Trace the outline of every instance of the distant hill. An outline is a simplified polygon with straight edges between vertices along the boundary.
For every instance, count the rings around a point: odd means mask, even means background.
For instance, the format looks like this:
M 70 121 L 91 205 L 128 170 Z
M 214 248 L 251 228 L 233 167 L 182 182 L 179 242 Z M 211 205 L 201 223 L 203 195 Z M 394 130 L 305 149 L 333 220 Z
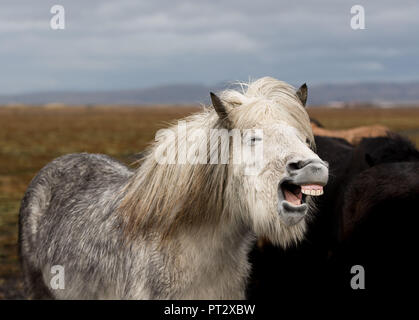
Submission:
M 399 103 L 406 104 L 419 104 L 419 82 L 413 82 L 411 83 L 369 83 L 347 84 L 328 84 L 309 87 L 309 103 L 314 105 L 336 103 L 334 102 L 357 103 L 369 103 L 386 105 L 387 104 L 395 104 Z
M 206 101 L 205 99 L 209 94 L 209 88 L 203 85 L 178 84 L 180 85 L 169 85 L 133 90 L 123 90 L 107 91 L 85 92 L 78 91 L 68 92 L 40 92 L 15 95 L 0 95 L 0 104 L 8 104 L 12 103 L 25 104 L 33 104 L 35 105 L 53 103 L 60 103 L 72 105 L 89 104 L 125 104 L 129 105 L 148 104 L 193 104 Z M 214 91 L 216 88 L 212 88 Z
M 72 105 L 89 104 L 124 104 L 128 105 L 151 104 L 187 104 L 208 103 L 209 91 L 218 91 L 224 88 L 225 84 L 220 84 L 212 86 L 208 86 L 196 84 L 178 84 L 176 85 L 169 85 L 133 90 L 98 91 L 94 92 L 83 92 L 79 91 L 69 92 L 41 92 L 13 95 L 0 95 L 0 104 L 31 104 L 36 105 L 54 103 L 60 103 Z M 316 105 L 332 104 L 337 105 L 341 103 L 357 103 L 392 104 L 401 103 L 405 104 L 410 103 L 415 104 L 419 104 L 419 82 L 411 83 L 369 83 L 347 84 L 329 84 L 309 86 L 309 104 Z

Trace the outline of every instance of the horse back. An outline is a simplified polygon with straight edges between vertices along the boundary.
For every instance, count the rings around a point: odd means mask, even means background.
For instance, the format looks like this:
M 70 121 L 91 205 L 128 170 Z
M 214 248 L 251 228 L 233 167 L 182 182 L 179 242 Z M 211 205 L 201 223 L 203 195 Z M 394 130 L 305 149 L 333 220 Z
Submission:
M 81 250 L 91 250 L 88 246 L 105 247 L 110 247 L 107 238 L 98 236 L 99 231 L 107 230 L 111 233 L 113 219 L 112 214 L 117 203 L 116 199 L 121 189 L 132 174 L 131 170 L 117 161 L 104 155 L 82 153 L 63 156 L 54 160 L 41 169 L 31 182 L 22 200 L 19 217 L 19 250 L 26 287 L 30 295 L 35 298 L 43 298 L 48 297 L 45 285 L 45 269 L 49 264 L 60 264 L 73 265 L 74 269 L 78 269 L 80 264 L 76 268 L 74 260 L 68 261 Z

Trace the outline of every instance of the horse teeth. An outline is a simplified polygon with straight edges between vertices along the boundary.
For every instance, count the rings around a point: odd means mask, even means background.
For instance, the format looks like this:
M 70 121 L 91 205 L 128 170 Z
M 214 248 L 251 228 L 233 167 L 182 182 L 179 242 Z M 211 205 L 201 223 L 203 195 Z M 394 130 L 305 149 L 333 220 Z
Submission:
M 307 189 L 303 189 L 300 191 L 304 194 L 314 196 L 319 196 L 324 194 L 323 190 L 313 190 Z

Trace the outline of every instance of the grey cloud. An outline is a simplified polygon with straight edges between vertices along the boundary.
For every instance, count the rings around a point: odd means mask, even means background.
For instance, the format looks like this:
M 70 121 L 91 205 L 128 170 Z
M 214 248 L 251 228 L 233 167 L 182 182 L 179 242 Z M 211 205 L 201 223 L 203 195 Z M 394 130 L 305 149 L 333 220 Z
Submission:
M 66 9 L 66 31 L 53 31 L 49 29 L 50 9 L 57 2 L 48 0 L 39 1 L 27 0 L 16 1 L 2 0 L 0 7 L 0 60 L 7 66 L 0 80 L 0 93 L 9 93 L 42 90 L 98 89 L 143 87 L 167 83 L 214 83 L 225 80 L 241 80 L 264 75 L 271 75 L 290 82 L 331 82 L 400 79 L 419 79 L 410 66 L 418 64 L 419 45 L 413 39 L 418 28 L 419 2 L 407 0 L 401 5 L 389 0 L 356 2 L 365 6 L 367 30 L 354 31 L 350 27 L 350 11 L 353 1 L 273 1 L 235 1 L 207 0 L 203 1 L 89 0 L 64 0 L 60 2 Z

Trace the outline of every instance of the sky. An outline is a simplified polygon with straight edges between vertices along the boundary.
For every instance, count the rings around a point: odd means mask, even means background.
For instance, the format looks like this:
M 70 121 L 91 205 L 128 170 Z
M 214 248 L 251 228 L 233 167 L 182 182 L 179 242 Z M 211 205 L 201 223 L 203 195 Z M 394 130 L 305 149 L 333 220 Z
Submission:
M 392 1 L 386 0 L 367 1 L 329 0 L 319 1 L 237 0 L 117 0 L 0 0 L 0 95 L 42 91 L 105 90 L 133 89 L 169 84 L 199 83 L 209 85 L 226 81 L 247 80 L 269 75 L 296 85 L 305 82 L 312 84 L 357 82 L 419 81 L 419 0 Z M 50 27 L 51 7 L 58 4 L 65 8 L 65 30 L 54 30 Z M 351 7 L 358 4 L 365 8 L 365 30 L 351 29 Z

